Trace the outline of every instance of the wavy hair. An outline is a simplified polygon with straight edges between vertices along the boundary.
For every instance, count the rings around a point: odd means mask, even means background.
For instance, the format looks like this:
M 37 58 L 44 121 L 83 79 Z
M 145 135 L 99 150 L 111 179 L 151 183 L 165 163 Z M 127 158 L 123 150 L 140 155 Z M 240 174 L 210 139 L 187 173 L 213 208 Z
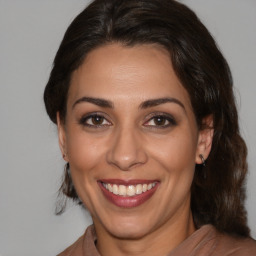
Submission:
M 241 236 L 249 236 L 249 230 L 244 206 L 245 194 L 244 184 L 247 171 L 247 164 L 246 160 L 247 150 L 244 140 L 240 137 L 237 112 L 233 90 L 232 78 L 228 64 L 218 48 L 213 38 L 192 10 L 177 1 L 167 0 L 95 0 L 76 17 L 67 30 L 55 57 L 53 67 L 44 94 L 44 99 L 47 112 L 51 120 L 56 124 L 56 113 L 60 112 L 60 117 L 65 123 L 66 105 L 70 81 L 73 71 L 78 68 L 91 50 L 106 44 L 119 43 L 127 47 L 144 44 L 156 44 L 161 46 L 169 52 L 175 73 L 189 94 L 199 129 L 204 129 L 202 122 L 203 118 L 209 115 L 213 115 L 213 126 L 214 132 L 212 148 L 205 167 L 195 165 L 195 174 L 191 190 L 191 207 L 195 224 L 198 228 L 205 224 L 213 224 L 219 231 Z M 67 196 L 79 202 L 79 199 L 72 184 L 71 178 L 67 171 L 60 190 Z

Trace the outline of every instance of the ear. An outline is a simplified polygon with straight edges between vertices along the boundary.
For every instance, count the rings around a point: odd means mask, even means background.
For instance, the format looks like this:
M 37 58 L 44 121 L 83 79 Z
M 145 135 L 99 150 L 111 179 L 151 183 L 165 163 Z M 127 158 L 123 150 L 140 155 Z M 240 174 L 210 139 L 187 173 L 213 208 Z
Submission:
M 212 145 L 213 136 L 214 132 L 213 125 L 213 116 L 211 115 L 209 115 L 202 120 L 202 128 L 199 132 L 197 148 L 196 156 L 195 161 L 198 164 L 202 164 L 202 160 L 200 156 L 201 154 L 205 160 L 207 159 L 210 153 Z
M 67 151 L 66 138 L 66 133 L 64 125 L 60 118 L 59 112 L 57 112 L 57 124 L 58 132 L 59 146 L 62 153 L 63 159 L 68 162 L 69 162 Z

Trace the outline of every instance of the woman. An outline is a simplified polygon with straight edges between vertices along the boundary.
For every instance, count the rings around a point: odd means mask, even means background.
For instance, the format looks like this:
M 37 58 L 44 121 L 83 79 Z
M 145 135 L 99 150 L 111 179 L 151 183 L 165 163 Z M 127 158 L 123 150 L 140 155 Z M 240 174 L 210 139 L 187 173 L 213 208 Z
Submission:
M 51 120 L 58 126 L 59 142 L 63 157 L 67 163 L 65 169 L 65 177 L 61 190 L 66 196 L 84 204 L 92 216 L 93 224 L 79 240 L 59 255 L 246 255 L 256 255 L 256 242 L 250 238 L 244 206 L 244 181 L 247 170 L 245 144 L 239 133 L 237 113 L 232 88 L 232 80 L 229 68 L 210 34 L 192 11 L 178 2 L 169 0 L 95 0 L 72 23 L 66 33 L 55 58 L 53 68 L 44 95 L 46 110 Z

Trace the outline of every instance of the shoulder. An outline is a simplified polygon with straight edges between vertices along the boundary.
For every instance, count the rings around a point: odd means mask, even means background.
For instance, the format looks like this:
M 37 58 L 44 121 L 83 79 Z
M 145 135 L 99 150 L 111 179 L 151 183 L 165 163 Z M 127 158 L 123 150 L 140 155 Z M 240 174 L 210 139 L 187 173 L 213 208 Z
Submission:
M 95 247 L 94 243 L 95 237 L 93 226 L 89 226 L 86 230 L 83 236 L 82 236 L 75 242 L 58 255 L 56 256 L 64 256 L 89 255 L 96 255 L 94 252 L 95 248 L 93 247 Z
M 83 240 L 83 236 L 81 236 L 78 240 L 67 248 L 62 252 L 56 256 L 69 256 L 77 254 L 80 250 L 81 252 Z
M 229 235 L 223 234 L 218 233 L 216 244 L 216 248 L 215 252 L 217 252 L 213 255 L 219 255 L 240 256 L 251 256 L 256 255 L 256 241 L 251 238 L 247 238 L 235 237 Z
M 212 256 L 256 256 L 256 241 L 251 238 L 234 237 L 228 234 L 220 233 L 222 232 L 217 231 L 215 227 L 211 225 L 205 225 L 196 231 L 180 245 L 177 249 L 172 252 L 169 256 L 182 256 L 186 255 L 193 256 L 207 256 L 205 255 Z

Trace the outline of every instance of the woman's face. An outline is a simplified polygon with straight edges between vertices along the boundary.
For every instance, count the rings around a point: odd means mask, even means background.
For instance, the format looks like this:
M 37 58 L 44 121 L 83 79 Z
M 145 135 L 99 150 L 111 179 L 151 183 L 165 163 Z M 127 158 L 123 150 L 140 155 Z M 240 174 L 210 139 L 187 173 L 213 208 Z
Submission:
M 127 47 L 116 44 L 111 44 L 91 51 L 81 66 L 74 72 L 69 91 L 65 124 L 58 123 L 60 145 L 66 159 L 70 164 L 72 178 L 78 195 L 90 212 L 97 230 L 105 231 L 109 234 L 121 238 L 139 238 L 158 230 L 171 227 L 183 223 L 187 223 L 191 216 L 190 211 L 190 189 L 194 173 L 195 163 L 202 163 L 198 155 L 202 153 L 206 159 L 209 152 L 208 134 L 198 131 L 189 96 L 174 73 L 168 53 L 158 46 L 146 45 Z

